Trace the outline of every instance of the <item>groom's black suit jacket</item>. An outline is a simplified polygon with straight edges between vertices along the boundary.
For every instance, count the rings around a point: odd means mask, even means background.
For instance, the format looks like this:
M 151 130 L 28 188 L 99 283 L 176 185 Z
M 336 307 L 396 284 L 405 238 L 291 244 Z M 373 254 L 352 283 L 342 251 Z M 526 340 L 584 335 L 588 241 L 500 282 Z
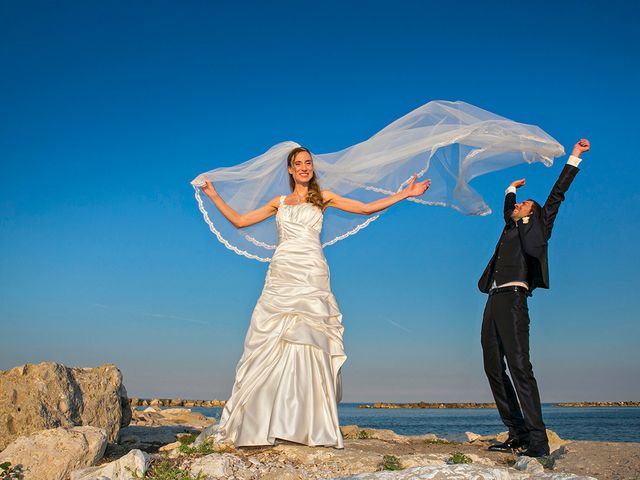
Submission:
M 524 257 L 526 268 L 526 280 L 531 292 L 537 287 L 549 288 L 548 260 L 547 249 L 556 216 L 565 194 L 579 170 L 578 168 L 567 164 L 562 171 L 543 207 L 541 212 L 530 216 L 527 224 L 520 220 L 517 224 L 517 231 L 520 241 L 519 250 Z M 498 241 L 494 254 L 485 269 L 478 283 L 479 290 L 484 293 L 488 293 L 493 283 L 495 266 L 501 241 Z M 514 225 L 511 216 L 516 200 L 516 194 L 511 192 L 506 194 L 505 199 L 504 211 L 505 227 L 502 234 L 507 236 L 507 230 Z M 519 280 L 517 278 L 510 278 L 505 281 Z

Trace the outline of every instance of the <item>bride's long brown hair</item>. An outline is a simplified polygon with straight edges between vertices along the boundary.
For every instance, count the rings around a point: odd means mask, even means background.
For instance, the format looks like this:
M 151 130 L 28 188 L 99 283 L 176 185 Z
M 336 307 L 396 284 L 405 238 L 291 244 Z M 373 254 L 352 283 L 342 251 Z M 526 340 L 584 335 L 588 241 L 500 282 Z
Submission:
M 324 202 L 321 191 L 320 186 L 316 178 L 315 169 L 313 175 L 309 181 L 307 194 L 305 201 L 314 205 L 323 210 L 328 202 Z M 297 154 L 301 152 L 305 152 L 311 155 L 311 153 L 306 147 L 297 147 L 289 152 L 287 160 L 287 167 L 293 167 L 293 162 Z M 289 183 L 292 193 L 295 188 L 295 181 L 293 175 L 289 172 Z

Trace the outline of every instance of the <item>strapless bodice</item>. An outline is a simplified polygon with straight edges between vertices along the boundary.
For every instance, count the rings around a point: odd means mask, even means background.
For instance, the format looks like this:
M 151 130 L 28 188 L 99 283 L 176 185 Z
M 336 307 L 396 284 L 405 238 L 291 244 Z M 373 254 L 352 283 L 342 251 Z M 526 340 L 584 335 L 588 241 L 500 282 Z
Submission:
M 281 197 L 280 206 L 276 215 L 276 221 L 278 232 L 278 237 L 279 243 L 298 239 L 307 241 L 312 240 L 319 243 L 319 236 L 322 230 L 323 214 L 319 208 L 310 203 L 302 203 L 294 205 L 288 205 L 284 203 L 284 197 Z

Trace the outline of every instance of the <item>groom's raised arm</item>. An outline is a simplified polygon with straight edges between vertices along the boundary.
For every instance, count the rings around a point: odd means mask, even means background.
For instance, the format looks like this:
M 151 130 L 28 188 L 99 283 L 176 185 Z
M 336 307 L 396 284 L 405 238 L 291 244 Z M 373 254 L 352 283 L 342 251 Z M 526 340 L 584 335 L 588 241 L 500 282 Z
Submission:
M 545 235 L 547 240 L 551 237 L 553 226 L 560 206 L 565 198 L 565 194 L 579 170 L 578 166 L 582 160 L 579 156 L 590 149 L 590 145 L 589 141 L 585 139 L 581 139 L 574 147 L 572 153 L 552 189 L 542 209 L 542 218 L 545 231 Z
M 511 215 L 514 210 L 515 205 L 516 201 L 516 189 L 519 188 L 525 184 L 525 179 L 517 180 L 512 182 L 505 192 L 504 212 L 503 210 L 505 223 L 511 222 Z

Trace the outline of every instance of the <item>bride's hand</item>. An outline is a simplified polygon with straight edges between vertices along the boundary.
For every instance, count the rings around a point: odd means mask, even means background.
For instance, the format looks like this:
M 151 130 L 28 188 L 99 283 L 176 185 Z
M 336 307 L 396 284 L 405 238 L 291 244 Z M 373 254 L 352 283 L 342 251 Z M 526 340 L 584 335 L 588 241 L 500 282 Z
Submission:
M 217 193 L 212 183 L 208 180 L 206 180 L 206 182 L 205 186 L 201 187 L 203 192 L 208 196 L 210 197 L 216 195 L 217 195 Z
M 417 176 L 414 175 L 410 182 L 404 190 L 407 195 L 407 197 L 411 197 L 423 195 L 430 186 L 432 181 L 430 179 L 420 182 L 416 182 Z

